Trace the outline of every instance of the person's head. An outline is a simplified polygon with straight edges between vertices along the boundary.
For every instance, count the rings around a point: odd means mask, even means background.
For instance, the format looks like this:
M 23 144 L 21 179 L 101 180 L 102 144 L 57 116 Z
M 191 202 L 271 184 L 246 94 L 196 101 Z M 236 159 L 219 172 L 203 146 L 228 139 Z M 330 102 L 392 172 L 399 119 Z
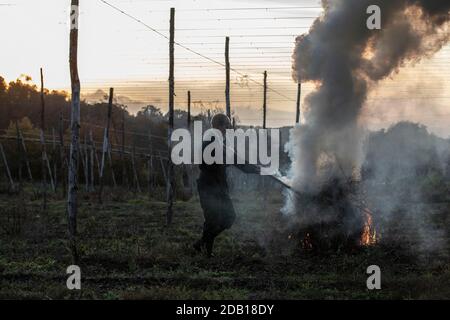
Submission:
M 227 128 L 228 129 L 232 128 L 230 119 L 229 119 L 227 115 L 220 113 L 214 115 L 211 120 L 211 124 L 212 128 L 217 129 L 221 131 L 224 136 Z

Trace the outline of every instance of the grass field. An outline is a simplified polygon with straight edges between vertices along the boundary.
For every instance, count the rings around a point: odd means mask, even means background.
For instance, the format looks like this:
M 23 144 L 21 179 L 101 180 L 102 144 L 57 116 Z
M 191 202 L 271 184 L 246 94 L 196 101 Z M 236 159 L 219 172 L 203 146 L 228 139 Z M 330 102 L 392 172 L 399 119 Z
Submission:
M 257 194 L 242 194 L 234 197 L 238 218 L 233 228 L 220 236 L 216 242 L 215 257 L 209 259 L 194 252 L 190 245 L 200 236 L 203 218 L 198 201 L 194 198 L 186 202 L 175 202 L 173 226 L 165 227 L 166 203 L 122 192 L 120 196 L 108 197 L 104 204 L 98 204 L 95 195 L 81 194 L 79 215 L 79 246 L 81 255 L 82 291 L 69 291 L 66 287 L 66 267 L 72 263 L 67 245 L 65 201 L 58 197 L 50 198 L 48 212 L 41 212 L 41 199 L 34 199 L 30 194 L 13 196 L 4 194 L 0 195 L 0 298 L 65 299 L 393 299 L 450 298 L 450 265 L 448 260 L 432 259 L 423 260 L 377 245 L 360 249 L 356 252 L 313 255 L 296 250 L 294 243 L 290 243 L 287 235 L 277 229 L 277 216 L 282 203 L 282 196 L 276 195 L 265 203 Z M 372 264 L 380 265 L 382 273 L 382 290 L 369 291 L 366 287 L 366 267 Z

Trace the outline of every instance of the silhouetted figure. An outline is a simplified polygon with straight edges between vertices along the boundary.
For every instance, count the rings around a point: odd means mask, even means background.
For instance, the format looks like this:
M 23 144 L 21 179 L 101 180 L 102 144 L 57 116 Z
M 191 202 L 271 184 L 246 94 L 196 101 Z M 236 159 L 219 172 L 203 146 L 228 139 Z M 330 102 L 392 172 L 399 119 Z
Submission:
M 204 218 L 203 237 L 194 244 L 194 247 L 198 252 L 205 248 L 208 256 L 212 255 L 214 240 L 221 232 L 231 227 L 235 220 L 236 215 L 229 193 L 226 175 L 226 164 L 207 164 L 203 162 L 200 166 L 200 175 L 197 183 L 201 206 L 203 210 Z M 216 114 L 211 121 L 212 127 L 221 131 L 224 138 L 227 129 L 232 129 L 230 120 L 225 114 Z M 249 164 L 235 164 L 239 169 L 247 173 L 260 174 L 260 169 L 258 166 Z M 215 140 L 203 142 L 203 151 L 206 146 Z M 226 158 L 224 149 L 224 163 Z

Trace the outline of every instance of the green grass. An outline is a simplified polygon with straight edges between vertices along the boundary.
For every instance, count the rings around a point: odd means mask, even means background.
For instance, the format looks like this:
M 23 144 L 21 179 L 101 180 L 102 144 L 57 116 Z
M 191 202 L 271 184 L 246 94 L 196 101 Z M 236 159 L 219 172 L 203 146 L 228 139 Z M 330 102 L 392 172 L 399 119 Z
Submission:
M 450 265 L 448 260 L 432 259 L 433 264 L 377 245 L 351 253 L 338 253 L 319 256 L 300 252 L 277 225 L 278 212 L 283 202 L 277 195 L 266 203 L 255 194 L 237 195 L 234 200 L 239 217 L 232 229 L 222 234 L 216 241 L 215 257 L 210 259 L 195 253 L 190 245 L 200 236 L 202 227 L 202 212 L 196 199 L 175 203 L 173 225 L 165 227 L 166 206 L 164 202 L 130 194 L 120 195 L 120 201 L 113 201 L 114 197 L 106 197 L 104 204 L 98 204 L 96 196 L 82 194 L 78 220 L 82 276 L 82 291 L 76 292 L 67 290 L 65 269 L 72 263 L 67 244 L 66 202 L 54 195 L 50 198 L 48 212 L 42 212 L 40 200 L 28 195 L 0 195 L 0 270 L 0 298 L 53 299 L 420 299 L 428 298 L 450 299 Z M 380 265 L 382 272 L 382 290 L 370 291 L 366 288 L 366 267 L 372 264 Z

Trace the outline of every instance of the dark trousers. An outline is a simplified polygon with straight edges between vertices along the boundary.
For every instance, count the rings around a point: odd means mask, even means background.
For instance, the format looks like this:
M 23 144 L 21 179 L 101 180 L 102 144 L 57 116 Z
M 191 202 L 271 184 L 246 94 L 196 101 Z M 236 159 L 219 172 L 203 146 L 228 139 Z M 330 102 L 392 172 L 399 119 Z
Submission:
M 208 251 L 212 251 L 214 240 L 221 232 L 231 227 L 235 220 L 236 216 L 234 208 L 228 192 L 228 187 L 206 182 L 199 179 L 197 183 L 201 207 L 202 207 L 205 221 L 204 222 L 202 241 L 206 244 Z

